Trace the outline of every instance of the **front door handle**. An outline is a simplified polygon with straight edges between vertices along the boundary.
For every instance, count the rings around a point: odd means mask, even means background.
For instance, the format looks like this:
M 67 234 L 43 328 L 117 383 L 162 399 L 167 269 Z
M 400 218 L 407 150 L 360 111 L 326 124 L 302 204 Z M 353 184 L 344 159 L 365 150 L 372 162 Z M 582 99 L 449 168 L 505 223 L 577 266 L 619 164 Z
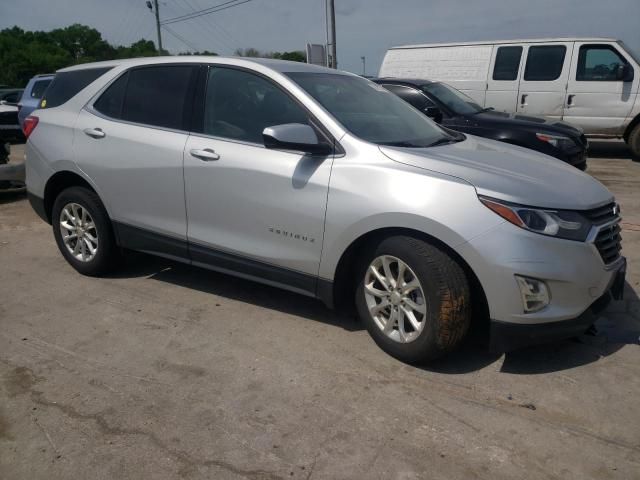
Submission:
M 521 104 L 522 106 L 526 105 L 526 101 L 528 94 L 522 94 L 521 97 Z
M 214 161 L 219 159 L 220 155 L 213 150 L 208 148 L 204 149 L 194 149 L 190 150 L 190 154 L 194 157 L 198 158 L 204 161 Z
M 88 128 L 83 130 L 84 133 L 89 136 L 95 139 L 98 139 L 103 138 L 107 135 L 99 128 Z
M 569 94 L 567 100 L 567 107 L 572 107 L 574 104 L 574 99 L 575 95 L 573 94 Z

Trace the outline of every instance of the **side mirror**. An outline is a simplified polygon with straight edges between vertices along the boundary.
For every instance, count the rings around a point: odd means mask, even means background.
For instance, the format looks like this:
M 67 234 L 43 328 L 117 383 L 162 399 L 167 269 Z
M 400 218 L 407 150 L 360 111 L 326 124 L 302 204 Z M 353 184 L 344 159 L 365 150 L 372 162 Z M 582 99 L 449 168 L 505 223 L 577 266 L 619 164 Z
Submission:
M 633 81 L 634 75 L 634 71 L 628 63 L 623 65 L 618 65 L 616 69 L 616 80 L 621 81 L 628 82 Z
M 0 100 L 0 105 L 6 105 L 9 103 L 5 100 Z
M 430 118 L 434 120 L 435 122 L 439 123 L 441 122 L 443 118 L 443 114 L 441 110 L 437 107 L 433 106 L 429 106 L 424 109 L 424 113 Z
M 271 149 L 295 150 L 314 155 L 329 155 L 333 150 L 332 146 L 319 140 L 315 131 L 311 126 L 304 124 L 292 123 L 288 124 L 277 125 L 265 128 L 262 134 L 265 147 Z

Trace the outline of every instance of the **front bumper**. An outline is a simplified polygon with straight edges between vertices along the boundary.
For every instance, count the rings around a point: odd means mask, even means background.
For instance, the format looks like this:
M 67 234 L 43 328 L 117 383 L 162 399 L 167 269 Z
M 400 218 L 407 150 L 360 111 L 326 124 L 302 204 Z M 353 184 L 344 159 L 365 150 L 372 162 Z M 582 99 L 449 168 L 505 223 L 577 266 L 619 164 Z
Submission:
M 466 261 L 480 282 L 486 298 L 496 340 L 492 345 L 502 348 L 524 345 L 581 333 L 593 322 L 588 313 L 594 305 L 599 305 L 610 296 L 612 290 L 621 291 L 620 272 L 625 270 L 625 259 L 621 256 L 613 264 L 605 265 L 594 243 L 570 241 L 537 234 L 505 222 L 459 246 L 456 250 Z M 550 302 L 544 309 L 533 313 L 525 313 L 515 274 L 544 281 L 550 291 Z M 513 341 L 521 335 L 524 339 L 520 342 Z
M 11 186 L 24 186 L 25 180 L 25 163 L 6 163 L 4 164 L 0 164 L 0 181 Z
M 621 299 L 625 282 L 626 260 L 621 265 L 609 289 L 603 295 L 590 305 L 588 309 L 576 318 L 557 322 L 549 322 L 533 324 L 520 324 L 491 320 L 490 327 L 490 349 L 494 352 L 507 352 L 528 346 L 542 344 L 578 336 L 586 332 L 589 328 L 598 319 L 598 314 L 606 308 L 612 299 Z

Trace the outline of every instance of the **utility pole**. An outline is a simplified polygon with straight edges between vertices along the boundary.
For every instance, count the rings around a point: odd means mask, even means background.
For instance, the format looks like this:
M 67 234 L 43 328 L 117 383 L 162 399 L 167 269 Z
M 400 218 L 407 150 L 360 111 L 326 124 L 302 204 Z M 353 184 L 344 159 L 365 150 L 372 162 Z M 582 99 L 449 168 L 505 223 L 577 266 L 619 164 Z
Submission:
M 331 66 L 332 68 L 337 69 L 337 59 L 336 36 L 335 8 L 334 0 L 329 0 L 330 9 L 331 29 L 331 55 L 332 59 Z
M 158 55 L 162 55 L 163 47 L 162 48 L 161 27 L 160 22 L 159 7 L 158 0 L 154 0 L 155 12 L 156 24 L 157 32 L 158 54 Z M 150 2 L 147 2 L 147 6 L 151 9 Z
M 365 56 L 361 56 L 362 63 L 363 69 L 362 77 L 366 76 L 366 58 Z

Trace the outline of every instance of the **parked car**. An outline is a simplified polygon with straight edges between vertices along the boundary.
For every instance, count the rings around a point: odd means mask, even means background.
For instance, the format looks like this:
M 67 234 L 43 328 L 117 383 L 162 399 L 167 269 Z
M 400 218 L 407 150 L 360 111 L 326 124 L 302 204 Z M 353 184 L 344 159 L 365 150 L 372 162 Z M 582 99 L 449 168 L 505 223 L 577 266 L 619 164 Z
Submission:
M 497 112 L 492 107 L 482 108 L 471 98 L 459 91 L 443 83 L 423 80 L 414 80 L 385 78 L 374 80 L 443 126 L 459 131 L 532 149 L 560 159 L 582 170 L 586 169 L 588 142 L 582 131 L 564 122 L 525 115 Z
M 540 115 L 564 120 L 583 129 L 587 136 L 606 138 L 623 138 L 635 156 L 640 157 L 640 60 L 619 40 L 605 38 L 562 38 L 552 39 L 512 40 L 403 46 L 390 49 L 385 55 L 378 77 L 421 78 L 445 82 L 470 96 L 482 107 L 491 106 L 500 111 L 530 115 Z
M 18 103 L 18 118 L 20 126 L 22 127 L 25 118 L 34 110 L 39 107 L 40 101 L 45 91 L 53 79 L 53 74 L 45 74 L 41 75 L 37 75 L 30 80 L 25 88 L 21 98 Z
M 354 305 L 373 338 L 387 352 L 407 362 L 430 360 L 456 347 L 474 322 L 489 314 L 493 348 L 503 350 L 533 342 L 581 334 L 594 322 L 596 312 L 623 291 L 626 260 L 620 254 L 619 209 L 611 193 L 595 179 L 544 154 L 468 135 L 446 131 L 379 85 L 355 75 L 306 64 L 273 60 L 192 56 L 123 60 L 75 66 L 60 71 L 44 96 L 45 106 L 25 120 L 28 196 L 35 211 L 50 224 L 61 254 L 80 273 L 100 276 L 115 266 L 121 248 L 140 250 L 322 299 L 328 305 Z
M 0 191 L 8 189 L 19 188 L 24 189 L 25 183 L 25 168 L 24 163 L 9 163 L 10 147 L 10 143 L 6 142 L 0 133 Z
M 24 89 L 12 89 L 6 88 L 8 89 L 0 89 L 0 105 L 16 105 L 20 99 Z
M 24 139 L 22 131 L 18 121 L 18 110 L 17 106 L 9 104 L 0 104 L 0 143 L 20 141 Z

